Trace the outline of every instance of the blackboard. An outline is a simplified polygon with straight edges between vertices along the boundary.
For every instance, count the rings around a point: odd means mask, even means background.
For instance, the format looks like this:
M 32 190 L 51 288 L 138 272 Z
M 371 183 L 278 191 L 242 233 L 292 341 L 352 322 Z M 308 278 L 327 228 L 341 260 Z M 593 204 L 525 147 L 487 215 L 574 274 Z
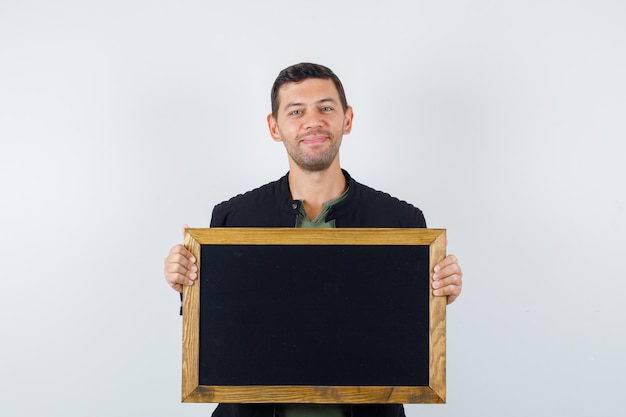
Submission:
M 445 231 L 440 229 L 215 229 L 188 229 L 186 242 L 199 261 L 199 279 L 184 293 L 183 400 L 189 402 L 257 402 L 378 403 L 443 402 L 445 398 L 445 302 L 431 295 L 431 268 L 445 253 Z

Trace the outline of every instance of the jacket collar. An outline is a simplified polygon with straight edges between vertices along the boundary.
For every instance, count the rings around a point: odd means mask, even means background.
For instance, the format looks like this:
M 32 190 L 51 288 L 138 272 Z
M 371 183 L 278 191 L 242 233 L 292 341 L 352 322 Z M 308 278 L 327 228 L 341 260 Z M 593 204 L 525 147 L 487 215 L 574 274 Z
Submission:
M 358 184 L 350 175 L 347 171 L 342 169 L 348 185 L 348 192 L 347 197 L 331 207 L 326 217 L 326 221 L 329 221 L 345 214 L 355 208 L 358 202 L 359 194 L 359 189 Z M 299 213 L 301 201 L 292 199 L 290 192 L 288 177 L 289 172 L 279 179 L 276 189 L 276 197 L 278 205 L 284 211 L 291 215 Z

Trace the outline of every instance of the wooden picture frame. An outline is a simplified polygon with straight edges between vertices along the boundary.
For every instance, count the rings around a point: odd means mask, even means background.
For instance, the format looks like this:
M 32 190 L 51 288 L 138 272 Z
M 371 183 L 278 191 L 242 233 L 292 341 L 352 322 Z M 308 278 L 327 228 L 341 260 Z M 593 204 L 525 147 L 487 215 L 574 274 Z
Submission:
M 446 297 L 435 297 L 432 293 L 432 278 L 434 266 L 445 257 L 446 240 L 445 229 L 351 229 L 343 228 L 329 229 L 267 228 L 201 228 L 185 230 L 185 246 L 195 255 L 199 275 L 193 285 L 185 286 L 183 294 L 182 402 L 236 403 L 326 403 L 341 404 L 394 403 L 398 404 L 419 403 L 446 403 Z M 237 289 L 240 281 L 260 283 L 264 297 L 273 297 L 273 293 L 282 289 L 271 288 L 276 270 L 288 269 L 298 275 L 302 269 L 310 270 L 312 265 L 329 264 L 330 272 L 315 272 L 326 277 L 344 269 L 343 262 L 348 269 L 357 264 L 367 269 L 365 273 L 361 270 L 359 274 L 366 275 L 388 259 L 403 257 L 406 250 L 415 250 L 427 257 L 422 263 L 426 264 L 415 277 L 399 278 L 374 276 L 373 280 L 390 279 L 409 282 L 411 286 L 401 290 L 396 294 L 380 295 L 387 299 L 402 298 L 412 300 L 413 295 L 404 293 L 416 292 L 416 297 L 426 302 L 420 311 L 426 313 L 416 321 L 423 321 L 423 331 L 412 331 L 413 319 L 405 320 L 403 311 L 389 325 L 391 332 L 401 323 L 400 336 L 390 333 L 393 339 L 381 344 L 384 353 L 375 352 L 362 364 L 353 365 L 345 358 L 352 358 L 352 353 L 340 352 L 341 360 L 334 365 L 347 363 L 354 367 L 340 373 L 329 384 L 317 377 L 304 377 L 291 384 L 287 376 L 278 382 L 252 379 L 250 384 L 246 374 L 265 367 L 267 375 L 280 374 L 282 368 L 274 358 L 266 362 L 263 357 L 253 358 L 252 366 L 243 364 L 243 358 L 235 359 L 225 370 L 226 377 L 212 376 L 212 372 L 230 359 L 232 348 L 227 346 L 224 353 L 220 350 L 212 351 L 206 346 L 223 345 L 225 341 L 219 334 L 231 317 L 212 319 L 221 314 L 223 308 L 230 308 L 230 313 L 238 317 L 241 310 L 247 309 L 249 304 L 221 305 L 222 299 L 227 304 L 237 299 L 236 293 L 251 293 L 260 289 Z M 411 349 L 397 360 L 400 365 L 416 362 L 415 375 L 425 375 L 414 382 L 412 373 L 397 383 L 394 376 L 382 378 L 382 383 L 377 383 L 376 374 L 379 369 L 384 370 L 394 361 L 396 349 L 401 347 L 404 334 L 419 334 L 415 340 L 409 339 L 409 350 L 414 343 L 417 351 L 424 351 L 422 359 L 415 359 Z M 242 280 L 227 276 L 216 284 L 220 263 L 235 256 L 223 270 L 228 274 L 247 262 L 238 260 L 242 253 L 263 253 L 258 257 L 262 261 L 275 255 L 281 262 L 269 261 L 269 266 L 255 264 L 252 271 L 244 272 L 246 279 Z M 256 350 L 261 338 L 254 334 L 257 326 L 247 330 L 241 329 L 242 339 L 231 345 L 241 347 L 254 355 L 262 354 Z M 374 345 L 379 338 L 362 329 L 347 339 L 366 337 L 358 346 Z M 372 321 L 407 304 L 413 304 L 404 302 L 400 307 L 392 301 L 368 319 Z M 340 292 L 345 299 L 353 299 L 350 288 L 335 289 L 332 282 L 325 284 L 324 294 Z M 367 250 L 356 262 L 347 255 L 332 256 L 331 252 L 337 252 L 338 248 L 347 253 Z M 265 350 L 273 352 L 293 343 L 282 341 L 276 345 L 271 345 Z M 254 326 L 264 325 L 263 314 L 251 312 L 245 317 L 261 317 Z M 291 318 L 293 313 L 272 316 L 271 326 L 284 317 Z M 273 307 L 285 299 L 296 302 L 283 294 L 270 303 Z M 374 302 L 360 314 L 369 314 L 380 303 Z M 202 301 L 206 298 L 212 300 L 201 315 Z M 220 285 L 228 286 L 227 296 L 220 295 Z M 307 365 L 315 373 L 325 362 L 319 364 Z M 254 308 L 259 308 L 258 302 L 264 302 L 265 298 L 253 298 Z M 233 373 L 246 376 L 239 378 L 244 381 L 231 380 Z M 332 369 L 321 372 L 322 378 L 333 373 Z M 333 319 L 322 326 L 334 326 L 337 320 Z M 370 282 L 364 277 L 359 277 L 354 282 Z M 326 313 L 336 307 L 325 307 L 320 312 Z M 384 271 L 395 270 L 395 266 L 384 266 Z M 308 257 L 311 252 L 317 253 L 312 261 Z M 360 378 L 365 381 L 350 379 L 353 374 Z M 260 281 L 266 275 L 272 276 L 270 280 Z M 212 311 L 208 310 L 216 303 L 221 304 Z M 381 331 L 387 332 L 383 319 L 382 323 Z M 338 329 L 336 334 L 341 335 L 345 333 L 343 329 Z M 235 333 L 241 324 L 234 323 Z M 213 334 L 210 325 L 218 328 Z M 342 343 L 332 349 L 342 349 Z M 202 353 L 208 350 L 214 353 L 208 355 Z M 391 356 L 386 349 L 394 349 Z M 406 263 L 413 272 L 412 263 Z M 290 353 L 279 357 L 289 358 Z M 203 285 L 208 292 L 202 293 Z M 251 340 L 244 339 L 249 333 Z M 291 255 L 292 250 L 301 251 Z M 220 378 L 229 380 L 224 384 Z M 208 361 L 209 365 L 203 365 L 203 361 Z M 338 304 L 343 306 L 346 302 L 342 301 Z M 233 337 L 230 333 L 225 338 Z M 302 342 L 305 347 L 309 342 Z M 237 367 L 237 372 L 230 371 Z M 356 305 L 364 304 L 359 301 Z M 366 371 L 361 373 L 363 367 Z

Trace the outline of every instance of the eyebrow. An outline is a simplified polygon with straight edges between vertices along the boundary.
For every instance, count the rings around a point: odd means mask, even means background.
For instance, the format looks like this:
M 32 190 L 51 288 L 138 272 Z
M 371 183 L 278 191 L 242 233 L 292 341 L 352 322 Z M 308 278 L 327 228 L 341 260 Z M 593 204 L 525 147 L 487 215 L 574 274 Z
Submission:
M 331 98 L 325 98 L 319 100 L 314 103 L 316 104 L 320 104 L 331 103 L 336 105 L 337 103 L 335 99 Z M 299 102 L 293 102 L 285 106 L 285 110 L 289 109 L 293 107 L 298 107 L 303 106 L 306 104 Z

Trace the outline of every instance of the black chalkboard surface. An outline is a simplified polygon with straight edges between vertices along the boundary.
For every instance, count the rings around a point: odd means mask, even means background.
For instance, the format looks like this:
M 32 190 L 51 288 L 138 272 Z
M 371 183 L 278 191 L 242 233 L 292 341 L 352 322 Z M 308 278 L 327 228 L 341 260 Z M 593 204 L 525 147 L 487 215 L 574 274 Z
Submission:
M 428 246 L 342 246 L 202 245 L 202 272 L 200 316 L 200 385 L 426 385 L 428 381 L 428 327 L 429 311 Z
M 320 403 L 443 402 L 445 397 L 445 303 L 442 311 L 430 289 L 433 255 L 443 258 L 445 230 L 436 229 L 189 229 L 187 244 L 199 261 L 199 280 L 184 293 L 183 401 L 198 402 L 316 402 Z M 433 337 L 439 333 L 438 347 L 433 345 Z

